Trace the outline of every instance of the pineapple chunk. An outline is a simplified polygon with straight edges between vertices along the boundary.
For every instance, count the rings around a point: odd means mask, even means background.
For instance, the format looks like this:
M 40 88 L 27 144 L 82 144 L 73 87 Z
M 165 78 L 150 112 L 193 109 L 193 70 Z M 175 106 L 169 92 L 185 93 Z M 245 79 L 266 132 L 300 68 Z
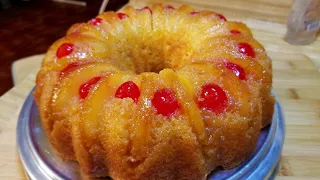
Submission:
M 205 128 L 199 109 L 194 101 L 194 91 L 192 87 L 188 81 L 181 75 L 176 76 L 178 75 L 172 70 L 170 69 L 166 69 L 160 72 L 160 76 L 163 77 L 165 84 L 176 92 L 180 103 L 183 107 L 189 117 L 190 124 L 198 136 L 204 133 Z
M 72 34 L 55 42 L 49 49 L 42 64 L 43 66 L 54 63 L 58 63 L 62 58 L 57 58 L 56 53 L 58 49 L 62 44 L 67 43 L 72 44 L 73 48 L 71 53 L 64 58 L 71 59 L 81 60 L 94 59 L 98 59 L 111 61 L 112 60 L 121 58 L 121 52 L 115 44 L 119 44 L 118 43 L 115 38 L 109 37 L 107 41 L 96 38 L 92 36 L 79 34 Z
M 113 98 L 118 87 L 123 83 L 130 80 L 136 83 L 136 84 L 140 84 L 138 79 L 133 76 L 133 74 L 129 73 L 117 72 L 119 73 L 112 74 L 106 78 L 100 83 L 95 86 L 86 99 L 83 105 L 83 109 L 86 110 L 81 113 L 82 131 L 83 132 L 88 144 L 92 144 L 97 135 L 99 128 L 99 122 L 102 118 L 101 115 L 103 115 L 109 111 L 112 112 L 112 109 L 105 109 L 105 103 L 111 100 L 109 98 Z
M 211 64 L 192 64 L 180 70 L 179 72 L 186 77 L 192 79 L 197 78 L 193 83 L 198 82 L 194 84 L 199 92 L 201 91 L 201 86 L 207 83 L 211 83 L 212 82 L 217 84 L 223 88 L 227 94 L 230 94 L 232 99 L 233 98 L 239 103 L 234 103 L 228 108 L 239 108 L 240 114 L 244 116 L 248 115 L 249 110 L 249 103 L 250 99 L 249 98 L 250 92 L 247 86 L 242 82 L 237 79 L 231 72 L 227 71 L 224 72 L 219 68 Z M 199 75 L 198 77 L 194 77 L 193 73 L 198 73 Z
M 91 64 L 82 66 L 76 70 L 66 76 L 62 77 L 61 81 L 57 84 L 55 92 L 53 96 L 52 104 L 51 106 L 51 110 L 54 115 L 56 119 L 63 119 L 71 116 L 80 109 L 80 104 L 81 100 L 79 94 L 79 88 L 89 80 L 94 77 L 99 77 L 97 76 L 103 77 L 108 75 L 109 73 L 117 71 L 117 69 L 111 66 L 104 63 L 97 63 L 95 64 Z

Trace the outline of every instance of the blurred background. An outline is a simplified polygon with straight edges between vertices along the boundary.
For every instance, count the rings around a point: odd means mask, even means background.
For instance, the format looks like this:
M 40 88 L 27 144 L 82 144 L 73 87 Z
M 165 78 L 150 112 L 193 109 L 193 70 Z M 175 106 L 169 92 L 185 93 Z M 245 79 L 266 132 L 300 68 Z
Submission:
M 87 21 L 96 16 L 102 3 L 102 0 L 81 0 L 82 2 L 86 2 L 86 6 L 76 5 L 51 1 L 52 0 L 0 0 L 1 4 L 0 17 L 0 59 L 1 63 L 0 68 L 0 96 L 13 87 L 13 82 L 11 74 L 11 66 L 14 61 L 21 58 L 37 54 L 45 53 L 50 45 L 59 38 L 63 37 L 69 27 L 75 23 Z M 106 9 L 107 10 L 116 10 L 118 9 L 128 2 L 128 0 L 110 0 Z

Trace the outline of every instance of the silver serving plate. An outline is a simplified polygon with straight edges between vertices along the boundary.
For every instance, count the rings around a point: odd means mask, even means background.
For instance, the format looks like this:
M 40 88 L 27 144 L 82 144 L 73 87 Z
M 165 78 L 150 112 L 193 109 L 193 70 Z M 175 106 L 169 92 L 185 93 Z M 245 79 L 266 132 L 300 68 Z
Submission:
M 72 161 L 65 161 L 53 152 L 49 142 L 41 125 L 39 117 L 39 112 L 32 93 L 35 90 L 33 89 L 28 96 L 21 110 L 17 126 L 17 141 L 20 157 L 26 172 L 30 179 L 53 180 L 81 179 L 78 164 Z M 251 180 L 262 179 L 273 179 L 277 171 L 282 148 L 284 140 L 284 120 L 282 110 L 277 98 L 276 99 L 275 109 L 271 125 L 261 130 L 256 148 L 253 154 L 244 162 L 233 169 L 227 170 L 221 170 L 219 169 L 212 172 L 208 177 L 209 180 L 224 179 L 234 180 L 237 179 L 247 179 Z

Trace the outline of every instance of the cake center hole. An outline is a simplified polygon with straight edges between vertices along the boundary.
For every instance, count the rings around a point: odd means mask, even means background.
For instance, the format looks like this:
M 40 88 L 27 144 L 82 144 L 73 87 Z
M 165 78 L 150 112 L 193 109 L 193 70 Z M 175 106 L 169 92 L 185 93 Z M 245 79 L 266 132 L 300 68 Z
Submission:
M 144 47 L 140 49 L 140 52 L 132 53 L 132 60 L 134 64 L 134 69 L 135 73 L 140 74 L 144 72 L 151 72 L 158 73 L 162 70 L 166 68 L 172 68 L 170 64 L 167 62 L 169 62 L 164 55 L 164 54 L 163 50 L 155 48 L 149 47 Z
M 190 60 L 192 52 L 192 48 L 190 48 L 190 42 L 182 38 L 171 36 L 164 39 L 160 39 L 149 37 L 143 38 L 143 41 L 140 36 L 139 39 L 135 36 L 131 38 L 135 40 L 131 43 L 127 43 L 132 45 L 131 46 L 127 46 L 128 50 L 124 52 L 128 55 L 130 61 L 133 65 L 133 69 L 135 73 L 140 74 L 144 72 L 151 72 L 158 73 L 162 70 L 167 68 L 174 69 L 180 68 L 182 66 L 189 60 Z

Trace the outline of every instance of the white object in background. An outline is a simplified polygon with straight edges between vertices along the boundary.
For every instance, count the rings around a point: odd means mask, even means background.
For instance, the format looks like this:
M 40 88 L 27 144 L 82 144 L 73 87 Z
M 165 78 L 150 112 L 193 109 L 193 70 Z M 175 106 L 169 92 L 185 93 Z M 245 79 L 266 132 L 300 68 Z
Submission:
M 306 45 L 311 43 L 316 40 L 317 33 L 320 27 L 320 0 L 294 0 L 291 9 L 287 22 L 287 32 L 284 40 L 291 44 L 298 45 Z
M 57 2 L 70 4 L 82 6 L 86 6 L 86 2 L 82 1 L 70 0 L 53 0 L 51 1 Z
M 103 1 L 99 10 L 99 14 L 103 13 L 105 10 L 109 1 L 110 0 L 103 0 Z

